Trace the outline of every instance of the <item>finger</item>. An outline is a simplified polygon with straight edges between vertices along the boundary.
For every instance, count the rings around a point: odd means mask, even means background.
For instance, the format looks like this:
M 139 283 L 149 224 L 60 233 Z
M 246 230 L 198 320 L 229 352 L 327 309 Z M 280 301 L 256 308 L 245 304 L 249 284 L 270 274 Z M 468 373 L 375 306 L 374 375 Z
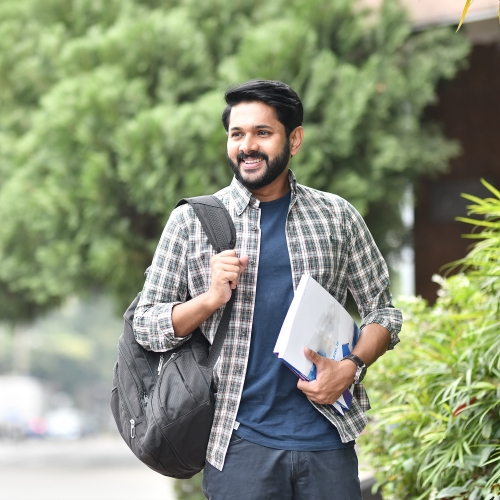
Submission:
M 300 379 L 299 379 L 297 384 L 297 388 L 303 392 L 306 393 L 309 391 L 309 387 L 310 382 L 304 381 Z
M 304 348 L 304 353 L 307 359 L 311 361 L 316 365 L 321 364 L 322 362 L 325 358 L 314 351 L 307 347 Z
M 218 257 L 236 257 L 236 252 L 233 248 L 233 250 L 226 250 L 221 252 L 214 257 L 220 256 Z
M 236 286 L 238 282 L 239 277 L 239 273 L 237 272 L 225 272 L 221 277 L 223 282 L 229 282 L 231 286 L 233 290 Z
M 324 396 L 319 390 L 316 386 L 315 381 L 309 382 L 305 382 L 300 379 L 297 384 L 297 388 L 302 391 L 307 398 L 311 401 L 315 403 L 322 404 L 329 404 L 329 399 Z
M 240 274 L 238 270 L 233 271 L 235 272 L 227 272 L 225 271 L 217 275 L 217 279 L 220 283 L 229 284 L 230 288 L 233 290 L 237 287 L 239 280 Z
M 310 381 L 306 381 L 299 379 L 296 387 L 309 397 L 310 396 L 316 393 L 317 389 L 317 382 L 316 380 Z
M 214 268 L 215 271 L 224 273 L 228 272 L 233 273 L 238 273 L 238 275 L 240 271 L 240 267 L 238 265 L 234 265 L 226 263 L 218 263 Z
M 241 273 L 245 270 L 247 266 L 249 261 L 249 256 L 247 255 L 243 255 L 245 256 L 241 256 L 239 260 L 240 268 L 240 273 Z
M 322 403 L 323 401 L 320 397 L 316 392 L 306 391 L 308 390 L 302 390 L 303 394 L 311 401 L 317 403 Z
M 319 404 L 333 404 L 333 402 L 331 402 L 327 399 L 324 398 L 311 396 L 307 398 L 314 403 Z
M 239 281 L 241 276 L 241 272 L 238 268 L 238 270 L 236 273 L 236 277 L 232 280 L 232 289 L 235 289 L 239 283 Z
M 240 261 L 237 257 L 227 256 L 226 257 L 214 256 L 211 260 L 212 265 L 216 265 L 225 264 L 229 265 L 240 266 Z

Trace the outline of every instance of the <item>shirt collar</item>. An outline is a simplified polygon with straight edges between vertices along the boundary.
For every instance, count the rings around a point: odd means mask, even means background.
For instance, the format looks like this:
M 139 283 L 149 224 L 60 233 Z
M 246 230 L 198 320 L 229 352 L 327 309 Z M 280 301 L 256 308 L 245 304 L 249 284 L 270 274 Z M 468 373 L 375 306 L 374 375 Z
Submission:
M 231 195 L 236 205 L 236 210 L 238 215 L 241 215 L 249 204 L 252 208 L 259 208 L 260 201 L 239 181 L 234 176 L 230 188 Z M 295 202 L 297 181 L 293 172 L 289 169 L 288 178 L 290 184 L 291 194 L 291 205 Z

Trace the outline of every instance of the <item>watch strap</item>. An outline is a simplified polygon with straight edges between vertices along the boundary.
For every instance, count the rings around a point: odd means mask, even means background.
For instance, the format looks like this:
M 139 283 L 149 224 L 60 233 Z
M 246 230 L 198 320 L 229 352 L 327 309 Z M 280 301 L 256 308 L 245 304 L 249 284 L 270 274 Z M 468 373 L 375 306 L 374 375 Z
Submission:
M 357 355 L 350 353 L 350 354 L 344 357 L 343 359 L 348 359 L 355 363 L 356 367 L 356 372 L 354 376 L 354 384 L 359 384 L 363 379 L 366 373 L 367 369 L 367 368 L 364 362 Z
M 356 355 L 352 353 L 350 353 L 343 358 L 343 360 L 348 359 L 355 363 L 358 368 L 365 368 L 366 366 L 362 359 Z

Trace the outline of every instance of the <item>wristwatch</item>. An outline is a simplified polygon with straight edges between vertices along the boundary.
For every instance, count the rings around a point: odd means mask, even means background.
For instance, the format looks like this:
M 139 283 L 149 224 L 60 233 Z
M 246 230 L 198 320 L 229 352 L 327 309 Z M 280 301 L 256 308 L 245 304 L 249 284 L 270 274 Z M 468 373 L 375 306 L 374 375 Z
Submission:
M 356 372 L 354 376 L 354 384 L 358 384 L 362 381 L 365 376 L 367 369 L 367 368 L 364 362 L 356 355 L 351 353 L 344 357 L 343 360 L 348 359 L 352 361 L 357 367 Z

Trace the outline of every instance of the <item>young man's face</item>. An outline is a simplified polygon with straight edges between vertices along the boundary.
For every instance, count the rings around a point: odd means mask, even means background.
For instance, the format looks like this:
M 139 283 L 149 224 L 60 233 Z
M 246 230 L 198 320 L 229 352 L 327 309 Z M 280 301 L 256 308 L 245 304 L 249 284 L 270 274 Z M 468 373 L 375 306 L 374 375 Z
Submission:
M 229 120 L 227 150 L 227 159 L 237 179 L 250 190 L 257 190 L 273 182 L 288 166 L 290 159 L 290 143 L 283 124 L 277 119 L 275 109 L 261 102 L 251 102 L 237 104 L 231 110 Z

